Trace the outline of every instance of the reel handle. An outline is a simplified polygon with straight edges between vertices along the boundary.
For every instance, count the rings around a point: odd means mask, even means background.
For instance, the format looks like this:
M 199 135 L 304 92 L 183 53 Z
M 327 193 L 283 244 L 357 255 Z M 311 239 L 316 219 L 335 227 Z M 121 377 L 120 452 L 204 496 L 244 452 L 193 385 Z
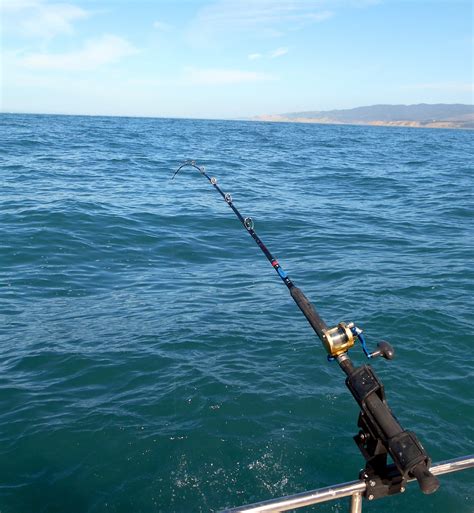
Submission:
M 381 341 L 377 343 L 377 350 L 370 354 L 370 357 L 373 358 L 380 356 L 388 360 L 392 360 L 395 356 L 395 352 L 393 347 L 389 342 L 385 341 Z

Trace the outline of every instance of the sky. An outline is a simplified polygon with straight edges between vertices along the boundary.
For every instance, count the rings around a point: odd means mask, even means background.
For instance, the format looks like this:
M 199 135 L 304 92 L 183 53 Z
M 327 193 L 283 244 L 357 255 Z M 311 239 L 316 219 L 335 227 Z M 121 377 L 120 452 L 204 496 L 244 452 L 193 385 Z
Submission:
M 207 118 L 237 118 L 302 111 L 338 109 L 377 104 L 450 103 L 473 103 L 473 8 L 469 0 L 131 0 L 1 0 L 1 112 L 13 112 Z

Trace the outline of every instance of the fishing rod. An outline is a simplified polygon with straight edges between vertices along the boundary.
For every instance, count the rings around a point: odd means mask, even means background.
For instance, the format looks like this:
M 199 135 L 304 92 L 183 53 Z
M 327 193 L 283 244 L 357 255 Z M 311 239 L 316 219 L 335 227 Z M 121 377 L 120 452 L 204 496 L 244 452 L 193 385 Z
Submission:
M 305 316 L 312 327 L 325 346 L 330 356 L 335 357 L 344 352 L 354 344 L 354 335 L 346 325 L 342 323 L 337 327 L 330 330 L 300 288 L 296 287 L 292 281 L 276 259 L 268 249 L 257 234 L 254 228 L 254 223 L 251 217 L 243 217 L 234 204 L 230 193 L 224 193 L 217 183 L 217 179 L 208 175 L 204 167 L 200 167 L 193 161 L 186 161 L 179 166 L 172 177 L 173 180 L 181 169 L 187 166 L 192 167 L 200 172 L 218 192 L 233 211 L 237 217 L 249 234 L 254 240 L 272 266 L 289 290 L 292 297 Z
M 187 160 L 180 165 L 173 175 L 172 180 L 185 167 L 194 168 L 209 181 L 232 210 L 249 234 L 254 240 L 288 289 L 291 296 L 325 347 L 330 361 L 336 360 L 346 375 L 346 385 L 359 405 L 360 411 L 358 422 L 359 432 L 354 439 L 367 464 L 359 475 L 366 483 L 365 497 L 371 500 L 398 493 L 404 492 L 407 481 L 414 478 L 418 481 L 421 491 L 426 494 L 434 493 L 439 487 L 439 481 L 430 471 L 431 459 L 414 433 L 403 429 L 387 404 L 383 385 L 369 364 L 355 367 L 349 357 L 348 352 L 358 338 L 366 356 L 371 359 L 380 356 L 388 360 L 394 359 L 394 350 L 388 342 L 382 341 L 377 344 L 378 349 L 370 353 L 361 329 L 352 322 L 348 323 L 340 322 L 334 328 L 329 328 L 314 306 L 289 277 L 255 231 L 252 218 L 243 216 L 234 204 L 232 196 L 221 189 L 216 178 L 208 175 L 204 166 L 200 166 L 193 160 Z M 388 464 L 387 459 L 389 455 L 394 463 Z

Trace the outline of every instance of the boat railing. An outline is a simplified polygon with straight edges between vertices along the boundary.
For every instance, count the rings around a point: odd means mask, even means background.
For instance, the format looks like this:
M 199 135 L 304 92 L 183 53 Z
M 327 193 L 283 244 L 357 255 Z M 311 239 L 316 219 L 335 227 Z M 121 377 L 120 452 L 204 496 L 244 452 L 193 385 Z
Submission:
M 346 497 L 351 497 L 350 508 L 350 513 L 361 513 L 362 509 L 363 499 L 372 500 L 373 496 L 366 497 L 367 482 L 363 480 L 352 481 L 279 498 L 226 510 L 221 513 L 277 513 L 300 508 L 316 504 L 340 499 Z M 449 473 L 465 470 L 470 468 L 474 468 L 474 454 L 471 455 L 443 461 L 435 464 L 430 467 L 431 473 L 436 476 Z M 412 478 L 407 481 L 409 482 L 416 480 Z

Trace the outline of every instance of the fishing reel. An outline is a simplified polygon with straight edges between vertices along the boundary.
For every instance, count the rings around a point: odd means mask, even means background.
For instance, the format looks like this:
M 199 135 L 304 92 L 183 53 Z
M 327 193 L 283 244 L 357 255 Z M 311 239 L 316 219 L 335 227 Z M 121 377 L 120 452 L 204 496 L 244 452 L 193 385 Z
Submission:
M 370 359 L 380 356 L 388 360 L 392 360 L 395 354 L 392 345 L 385 341 L 380 341 L 377 345 L 377 350 L 370 352 L 367 345 L 365 338 L 361 329 L 355 326 L 353 322 L 347 324 L 341 321 L 335 328 L 328 329 L 323 332 L 323 343 L 328 353 L 328 360 L 332 361 L 339 356 L 345 353 L 355 344 L 355 340 L 359 338 L 364 354 Z
M 286 277 L 285 282 L 289 288 L 292 297 L 322 342 L 328 354 L 328 360 L 331 361 L 345 355 L 348 351 L 355 343 L 356 339 L 360 341 L 365 355 L 370 359 L 380 356 L 389 360 L 393 359 L 394 355 L 394 351 L 392 346 L 388 342 L 382 341 L 377 344 L 378 349 L 370 353 L 361 329 L 356 326 L 353 322 L 347 323 L 341 322 L 333 328 L 329 328 L 311 303 L 301 290 L 297 287 Z

